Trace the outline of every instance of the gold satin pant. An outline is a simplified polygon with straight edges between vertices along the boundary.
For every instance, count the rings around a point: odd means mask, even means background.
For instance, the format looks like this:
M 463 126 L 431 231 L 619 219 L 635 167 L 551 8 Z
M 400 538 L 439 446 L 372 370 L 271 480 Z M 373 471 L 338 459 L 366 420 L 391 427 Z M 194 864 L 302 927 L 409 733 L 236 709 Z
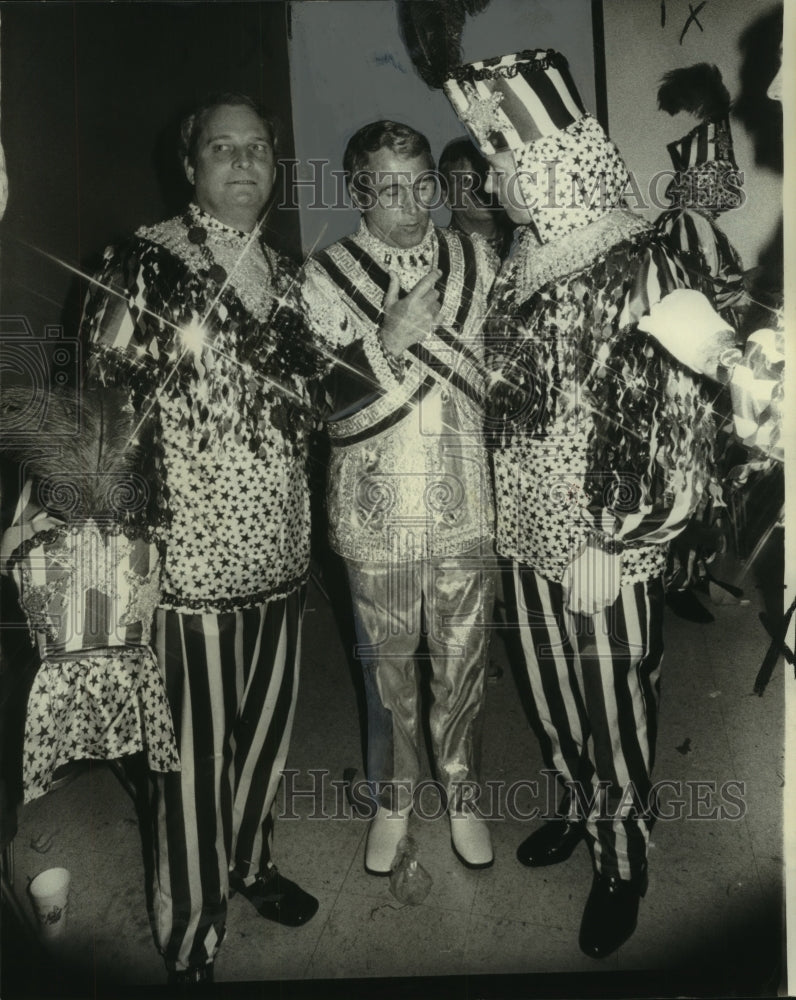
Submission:
M 495 558 L 490 549 L 480 547 L 462 555 L 388 564 L 345 561 L 352 595 L 357 641 L 356 655 L 363 667 L 368 719 L 368 779 L 381 804 L 402 808 L 409 804 L 420 773 L 421 710 L 416 657 L 422 635 L 426 640 L 431 667 L 429 723 L 435 775 L 451 804 L 456 804 L 467 786 L 467 797 L 473 797 L 479 778 L 485 676 L 495 590 Z

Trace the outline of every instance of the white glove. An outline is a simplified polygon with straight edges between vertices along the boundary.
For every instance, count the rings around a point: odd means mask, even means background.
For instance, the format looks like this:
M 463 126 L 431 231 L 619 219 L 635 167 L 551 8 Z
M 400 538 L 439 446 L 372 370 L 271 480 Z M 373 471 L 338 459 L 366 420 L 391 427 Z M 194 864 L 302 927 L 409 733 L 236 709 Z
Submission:
M 734 344 L 734 331 L 713 308 L 707 299 L 702 293 L 692 289 L 675 289 L 652 307 L 650 312 L 639 320 L 638 328 L 656 339 L 664 349 L 683 365 L 695 372 L 716 379 L 719 357 Z
M 620 591 L 621 577 L 621 558 L 619 554 L 610 554 L 588 543 L 583 549 L 565 568 L 561 581 L 565 607 L 572 615 L 577 613 L 592 616 L 600 614 L 617 600 Z

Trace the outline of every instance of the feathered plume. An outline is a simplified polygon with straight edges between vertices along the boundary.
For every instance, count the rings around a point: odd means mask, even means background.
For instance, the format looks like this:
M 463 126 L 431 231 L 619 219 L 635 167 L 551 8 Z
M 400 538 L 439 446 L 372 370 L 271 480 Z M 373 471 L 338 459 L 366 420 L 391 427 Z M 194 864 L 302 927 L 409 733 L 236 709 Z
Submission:
M 120 510 L 120 499 L 133 490 L 140 489 L 141 478 L 135 474 L 141 465 L 142 449 L 133 435 L 136 421 L 122 393 L 112 391 L 77 393 L 65 390 L 34 396 L 29 388 L 10 387 L 4 390 L 0 410 L 0 453 L 24 464 L 26 473 L 42 487 L 38 496 L 52 512 L 67 520 L 86 517 L 113 518 Z M 26 424 L 35 423 L 35 429 L 26 434 Z M 51 492 L 53 503 L 46 502 Z M 35 409 L 36 419 L 30 419 Z
M 491 0 L 462 0 L 462 4 L 465 10 L 468 15 L 475 15 L 481 13 L 489 4 Z
M 682 111 L 688 111 L 705 121 L 720 118 L 726 115 L 730 106 L 730 96 L 717 66 L 706 63 L 700 63 L 688 67 L 671 70 L 663 76 L 658 92 L 658 108 L 672 115 Z
M 461 39 L 466 17 L 482 12 L 491 0 L 398 0 L 398 16 L 401 33 L 409 55 L 421 78 L 432 88 L 439 89 L 443 83 L 462 62 Z

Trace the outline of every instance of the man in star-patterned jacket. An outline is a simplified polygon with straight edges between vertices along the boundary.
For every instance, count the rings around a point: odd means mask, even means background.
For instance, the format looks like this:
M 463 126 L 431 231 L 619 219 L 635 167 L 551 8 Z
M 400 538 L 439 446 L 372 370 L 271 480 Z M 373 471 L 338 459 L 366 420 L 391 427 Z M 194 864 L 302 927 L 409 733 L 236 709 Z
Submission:
M 292 299 L 295 269 L 264 242 L 257 226 L 273 188 L 275 173 L 274 123 L 247 97 L 232 94 L 208 101 L 182 123 L 184 166 L 195 196 L 184 215 L 138 231 L 125 246 L 107 252 L 105 266 L 85 306 L 84 333 L 93 345 L 89 375 L 97 391 L 124 393 L 137 413 L 140 434 L 148 436 L 154 494 L 149 499 L 151 532 L 163 551 L 163 589 L 151 640 L 163 673 L 180 750 L 180 773 L 151 776 L 154 843 L 153 925 L 172 983 L 211 981 L 215 956 L 224 936 L 228 894 L 239 890 L 267 919 L 293 926 L 307 922 L 317 910 L 317 900 L 278 873 L 272 861 L 273 805 L 288 749 L 296 700 L 303 594 L 309 566 L 309 496 L 306 469 L 307 426 L 304 376 L 313 374 L 314 357 Z

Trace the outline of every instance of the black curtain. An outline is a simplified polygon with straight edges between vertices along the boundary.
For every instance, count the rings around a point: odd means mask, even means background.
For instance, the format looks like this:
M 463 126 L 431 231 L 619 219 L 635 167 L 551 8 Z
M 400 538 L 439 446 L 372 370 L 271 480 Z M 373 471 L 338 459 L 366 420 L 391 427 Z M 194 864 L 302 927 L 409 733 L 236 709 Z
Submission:
M 98 265 L 103 248 L 139 227 L 172 215 L 183 207 L 189 194 L 176 153 L 178 122 L 183 113 L 212 92 L 235 90 L 247 92 L 275 111 L 284 123 L 280 155 L 293 158 L 287 43 L 287 15 L 285 3 L 86 3 L 4 3 L 2 27 L 3 142 L 6 154 L 10 189 L 8 210 L 0 228 L 3 327 L 0 336 L 46 339 L 45 327 L 62 324 L 66 337 L 74 336 L 86 285 L 51 256 L 79 269 L 91 271 Z M 293 255 L 301 252 L 298 212 L 275 209 L 269 214 L 268 229 L 272 244 Z

